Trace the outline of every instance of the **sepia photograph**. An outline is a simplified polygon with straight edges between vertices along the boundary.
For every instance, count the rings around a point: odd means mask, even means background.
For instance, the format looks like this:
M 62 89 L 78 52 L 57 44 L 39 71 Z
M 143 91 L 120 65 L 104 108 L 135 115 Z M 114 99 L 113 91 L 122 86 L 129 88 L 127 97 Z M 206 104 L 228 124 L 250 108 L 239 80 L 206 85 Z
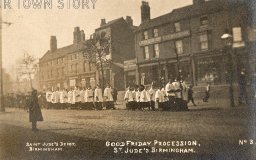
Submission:
M 256 1 L 252 0 L 0 0 L 0 160 L 147 160 L 256 160 L 256 154 Z

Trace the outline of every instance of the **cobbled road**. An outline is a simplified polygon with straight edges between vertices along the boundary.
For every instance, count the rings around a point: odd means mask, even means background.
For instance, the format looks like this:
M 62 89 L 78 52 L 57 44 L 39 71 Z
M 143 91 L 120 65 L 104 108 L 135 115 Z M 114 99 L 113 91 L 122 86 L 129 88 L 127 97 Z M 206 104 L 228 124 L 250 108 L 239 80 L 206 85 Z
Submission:
M 195 109 L 184 112 L 144 111 L 110 110 L 104 110 L 100 111 L 92 110 L 50 110 L 42 109 L 44 121 L 38 123 L 39 132 L 31 132 L 31 125 L 28 121 L 28 113 L 21 109 L 13 109 L 7 108 L 5 113 L 0 113 L 0 159 L 71 159 L 160 159 L 190 159 L 255 159 L 256 146 L 256 122 L 255 124 L 256 115 L 255 109 L 247 107 L 238 107 L 233 109 L 207 108 Z M 162 153 L 152 154 L 115 154 L 112 147 L 107 147 L 105 142 L 120 142 L 133 141 L 138 142 L 155 141 L 153 140 L 164 141 L 197 141 L 200 145 L 194 147 L 195 153 L 191 154 L 176 153 L 160 154 Z M 26 146 L 26 142 L 64 142 L 62 141 L 73 142 L 77 145 L 59 153 L 53 152 L 29 152 Z M 254 140 L 255 144 L 239 144 L 239 140 Z

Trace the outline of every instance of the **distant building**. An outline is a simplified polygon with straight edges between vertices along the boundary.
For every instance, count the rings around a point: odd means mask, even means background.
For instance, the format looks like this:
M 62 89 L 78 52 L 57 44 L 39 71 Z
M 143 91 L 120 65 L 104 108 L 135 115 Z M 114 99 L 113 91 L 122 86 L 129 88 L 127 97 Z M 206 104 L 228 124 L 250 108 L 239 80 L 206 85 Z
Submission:
M 84 31 L 79 28 L 80 27 L 75 27 L 73 34 L 73 44 L 65 47 L 59 48 L 57 46 L 57 39 L 55 36 L 51 36 L 50 43 L 50 48 L 39 61 L 39 81 L 41 90 L 56 88 L 61 88 L 61 89 L 73 87 L 75 86 L 84 87 L 91 85 L 94 88 L 96 84 L 96 70 L 95 65 L 88 60 L 84 55 L 85 43 L 85 36 Z
M 176 9 L 169 13 L 153 19 L 150 18 L 150 7 L 148 2 L 143 1 L 141 7 L 141 23 L 136 31 L 135 38 L 136 63 L 137 67 L 132 71 L 136 71 L 136 83 L 148 85 L 153 82 L 167 81 L 179 76 L 179 75 L 189 83 L 198 84 L 209 82 L 216 84 L 224 84 L 228 82 L 228 58 L 224 43 L 221 37 L 227 29 L 233 34 L 233 44 L 232 51 L 234 55 L 235 79 L 237 80 L 240 71 L 244 68 L 250 73 L 255 72 L 255 57 L 250 48 L 252 48 L 255 40 L 249 40 L 248 36 L 249 32 L 253 31 L 251 17 L 251 10 L 246 0 L 193 0 L 193 4 L 191 5 Z
M 119 90 L 123 90 L 124 88 L 124 79 L 125 81 L 124 72 L 124 61 L 134 59 L 135 57 L 134 31 L 136 28 L 133 24 L 133 19 L 129 16 L 127 16 L 126 19 L 122 18 L 123 17 L 108 22 L 107 23 L 105 19 L 102 19 L 101 22 L 100 27 L 95 30 L 95 35 L 100 34 L 105 31 L 106 36 L 109 36 L 111 45 L 109 47 L 109 53 L 107 53 L 106 59 L 110 62 L 105 65 L 104 66 L 104 76 L 105 84 L 108 83 L 113 87 L 117 88 Z M 100 75 L 101 73 L 102 72 L 96 72 Z M 133 72 L 134 76 L 135 76 L 136 72 Z M 101 81 L 101 79 L 98 80 Z

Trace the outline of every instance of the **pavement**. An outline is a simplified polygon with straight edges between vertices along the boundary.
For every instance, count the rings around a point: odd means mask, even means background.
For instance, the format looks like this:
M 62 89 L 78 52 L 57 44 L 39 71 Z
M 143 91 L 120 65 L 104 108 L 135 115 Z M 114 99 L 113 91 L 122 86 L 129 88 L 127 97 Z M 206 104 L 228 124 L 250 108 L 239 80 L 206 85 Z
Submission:
M 189 105 L 189 111 L 183 112 L 149 111 L 127 111 L 122 104 L 117 105 L 118 110 L 104 110 L 100 111 L 90 110 L 50 110 L 42 109 L 44 121 L 38 123 L 39 132 L 35 132 L 31 131 L 31 125 L 28 121 L 28 113 L 21 109 L 7 108 L 5 113 L 0 113 L 0 159 L 3 160 L 51 159 L 65 159 L 69 160 L 78 159 L 203 159 L 245 159 L 252 160 L 256 159 L 256 125 L 255 127 L 256 112 L 254 106 L 242 106 L 231 108 L 212 101 L 206 104 L 198 101 L 196 107 Z M 175 148 L 192 149 L 193 153 L 179 153 L 175 152 L 161 153 L 160 152 L 154 153 L 129 153 L 141 148 L 137 146 L 133 146 L 131 151 L 126 154 L 122 151 L 127 149 L 127 146 L 123 147 L 121 152 L 116 153 L 114 147 L 109 147 L 105 144 L 109 141 L 116 145 L 120 142 L 134 141 L 135 142 L 155 142 L 156 140 L 160 142 L 186 142 L 197 141 L 197 146 L 190 146 L 180 147 L 176 145 Z M 29 151 L 28 144 L 33 143 L 54 143 L 58 144 L 67 142 L 74 145 L 62 147 L 62 151 L 50 151 L 46 152 L 42 151 Z M 151 145 L 143 149 L 153 149 Z M 253 140 L 253 144 L 248 143 Z

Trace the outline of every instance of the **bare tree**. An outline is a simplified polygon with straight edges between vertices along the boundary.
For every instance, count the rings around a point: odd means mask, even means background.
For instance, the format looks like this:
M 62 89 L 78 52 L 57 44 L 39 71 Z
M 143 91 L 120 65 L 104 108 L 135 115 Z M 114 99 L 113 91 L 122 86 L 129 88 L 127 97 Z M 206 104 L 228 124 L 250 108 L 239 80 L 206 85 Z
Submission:
M 31 90 L 33 88 L 32 81 L 32 79 L 34 76 L 38 71 L 38 62 L 36 58 L 32 55 L 31 55 L 26 52 L 25 51 L 24 56 L 22 59 L 20 59 L 17 69 L 17 71 L 19 79 L 29 79 L 30 83 Z
M 105 35 L 107 34 L 104 32 L 102 32 L 102 33 L 98 35 L 94 34 L 90 39 L 85 42 L 85 48 L 83 52 L 84 56 L 92 63 L 96 63 L 95 64 L 98 70 L 99 68 L 101 72 L 101 85 L 103 91 L 105 81 L 104 78 L 104 66 L 110 63 L 111 59 L 110 58 L 109 52 L 109 48 L 111 44 L 110 37 Z

